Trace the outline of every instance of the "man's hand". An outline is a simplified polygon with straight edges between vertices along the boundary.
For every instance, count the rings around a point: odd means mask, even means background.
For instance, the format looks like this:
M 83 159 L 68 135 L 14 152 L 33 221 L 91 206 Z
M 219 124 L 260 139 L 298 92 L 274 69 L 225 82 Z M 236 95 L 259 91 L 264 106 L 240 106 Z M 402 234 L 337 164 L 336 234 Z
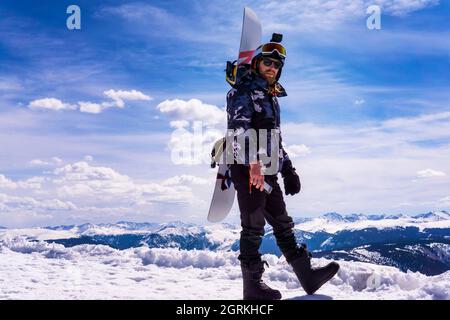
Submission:
M 255 187 L 261 191 L 265 190 L 264 189 L 264 175 L 261 174 L 261 164 L 258 162 L 254 163 L 250 163 L 250 186 L 255 185 Z

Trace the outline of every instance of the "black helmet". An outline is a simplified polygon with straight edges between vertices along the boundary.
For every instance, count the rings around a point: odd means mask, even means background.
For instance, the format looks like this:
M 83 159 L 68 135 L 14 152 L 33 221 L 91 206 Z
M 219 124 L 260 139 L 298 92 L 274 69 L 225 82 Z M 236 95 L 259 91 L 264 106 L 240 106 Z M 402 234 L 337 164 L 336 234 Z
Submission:
M 278 72 L 276 80 L 280 78 L 282 67 L 284 66 L 286 55 L 286 50 L 282 44 L 281 46 L 282 35 L 274 33 L 270 42 L 267 43 L 260 46 L 254 51 L 251 65 L 253 70 L 258 73 L 260 58 L 267 57 L 279 60 L 282 64 L 282 65 Z

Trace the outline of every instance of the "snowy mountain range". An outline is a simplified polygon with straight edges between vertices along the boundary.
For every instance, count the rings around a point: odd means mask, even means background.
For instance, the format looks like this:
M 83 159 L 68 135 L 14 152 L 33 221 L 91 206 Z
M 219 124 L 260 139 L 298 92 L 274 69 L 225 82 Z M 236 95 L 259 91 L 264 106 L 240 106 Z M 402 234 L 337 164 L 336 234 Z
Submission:
M 228 224 L 198 225 L 180 222 L 164 223 L 140 223 L 121 221 L 109 224 L 91 224 L 21 229 L 0 229 L 0 299 L 240 299 L 242 292 L 242 282 L 238 258 L 240 226 Z M 376 215 L 366 216 L 358 214 L 343 216 L 336 213 L 329 213 L 320 217 L 296 219 L 295 235 L 299 242 L 306 242 L 313 253 L 313 265 L 324 265 L 332 259 L 339 261 L 341 268 L 336 276 L 322 288 L 318 295 L 305 296 L 290 267 L 277 250 L 271 228 L 267 227 L 261 248 L 264 258 L 270 266 L 265 274 L 265 281 L 270 285 L 279 289 L 285 299 L 450 299 L 450 216 L 446 211 L 426 213 L 412 217 L 404 215 Z M 205 281 L 215 284 L 205 286 Z
M 403 215 L 371 215 L 353 214 L 344 216 L 334 212 L 313 218 L 300 218 L 295 220 L 295 235 L 299 243 L 306 243 L 315 256 L 342 260 L 367 262 L 395 267 L 403 271 L 418 271 L 427 275 L 436 275 L 450 270 L 450 214 L 444 210 L 411 216 Z M 121 221 L 113 224 L 89 224 L 28 229 L 5 229 L 0 231 L 0 237 L 19 235 L 24 235 L 30 240 L 44 240 L 50 243 L 55 243 L 70 247 L 87 244 L 98 245 L 106 245 L 116 249 L 122 250 L 144 246 L 151 248 L 176 248 L 184 250 L 235 251 L 239 250 L 239 242 L 240 226 L 228 224 L 212 224 L 203 226 L 176 221 L 169 223 L 140 223 Z M 268 226 L 260 249 L 263 254 L 281 255 L 270 227 Z

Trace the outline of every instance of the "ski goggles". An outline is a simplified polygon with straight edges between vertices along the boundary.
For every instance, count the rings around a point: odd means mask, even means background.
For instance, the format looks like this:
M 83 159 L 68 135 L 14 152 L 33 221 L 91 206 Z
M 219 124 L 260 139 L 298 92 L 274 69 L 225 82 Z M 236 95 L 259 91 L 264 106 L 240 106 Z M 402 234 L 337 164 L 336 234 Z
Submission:
M 279 55 L 281 55 L 284 59 L 286 56 L 286 49 L 280 43 L 270 42 L 271 43 L 264 44 L 261 48 L 261 53 L 264 55 L 270 54 L 274 52 L 275 51 L 277 51 Z
M 272 65 L 273 63 L 273 67 L 276 69 L 281 69 L 279 68 L 283 65 L 282 64 L 280 61 L 274 60 L 267 58 L 263 58 L 262 61 L 263 64 L 268 67 Z

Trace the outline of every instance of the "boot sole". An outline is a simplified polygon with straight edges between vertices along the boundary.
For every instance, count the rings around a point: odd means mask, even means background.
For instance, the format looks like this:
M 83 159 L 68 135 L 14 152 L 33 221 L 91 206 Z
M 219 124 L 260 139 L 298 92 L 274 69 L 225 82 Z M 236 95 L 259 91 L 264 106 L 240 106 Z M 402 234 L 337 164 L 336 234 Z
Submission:
M 265 301 L 276 300 L 280 300 L 282 298 L 281 293 L 278 298 L 278 296 L 271 299 L 267 299 L 259 297 L 244 297 L 243 300 L 248 300 L 246 301 L 250 300 Z

